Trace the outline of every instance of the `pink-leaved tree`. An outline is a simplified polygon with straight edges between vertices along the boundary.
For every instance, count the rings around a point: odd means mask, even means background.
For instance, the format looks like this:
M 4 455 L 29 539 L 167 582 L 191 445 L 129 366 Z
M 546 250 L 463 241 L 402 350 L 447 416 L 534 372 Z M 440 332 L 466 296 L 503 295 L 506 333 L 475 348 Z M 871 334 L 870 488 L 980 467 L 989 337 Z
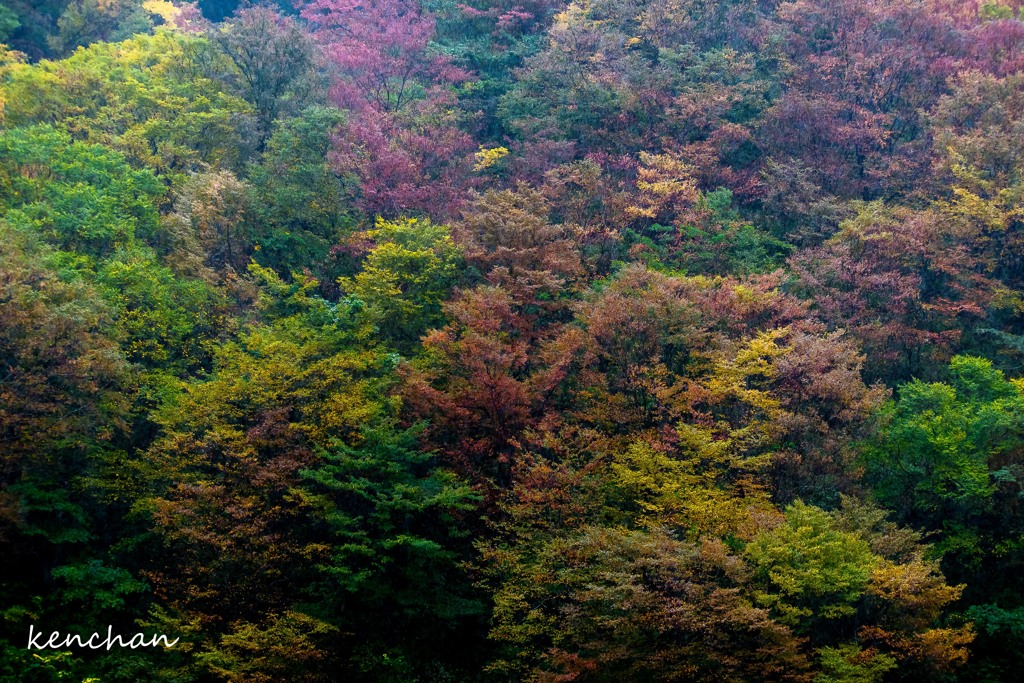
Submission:
M 433 50 L 430 42 L 436 28 L 432 17 L 409 0 L 313 0 L 302 5 L 302 16 L 308 21 L 336 77 L 330 94 L 335 104 L 349 112 L 348 124 L 340 130 L 333 160 L 341 172 L 354 174 L 360 181 L 360 207 L 368 213 L 389 216 L 418 212 L 442 220 L 449 218 L 457 208 L 469 184 L 475 147 L 471 137 L 460 128 L 460 121 L 452 106 L 453 88 L 471 76 L 448 57 Z

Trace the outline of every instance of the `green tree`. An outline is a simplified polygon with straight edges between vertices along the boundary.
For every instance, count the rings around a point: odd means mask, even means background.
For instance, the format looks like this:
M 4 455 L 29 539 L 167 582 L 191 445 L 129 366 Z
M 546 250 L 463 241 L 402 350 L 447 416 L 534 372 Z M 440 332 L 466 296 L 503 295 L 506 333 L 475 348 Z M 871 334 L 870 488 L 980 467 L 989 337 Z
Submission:
M 371 343 L 371 327 L 353 301 L 330 302 L 314 294 L 319 283 L 297 274 L 287 283 L 270 270 L 253 264 L 249 270 L 260 285 L 256 319 L 216 349 L 212 371 L 169 394 L 153 418 L 161 430 L 143 458 L 126 465 L 131 486 L 138 490 L 133 516 L 161 550 L 149 555 L 142 570 L 162 597 L 149 623 L 189 634 L 195 656 L 185 663 L 196 672 L 207 669 L 246 680 L 257 673 L 243 642 L 249 637 L 295 656 L 264 660 L 269 671 L 287 671 L 303 680 L 318 680 L 327 667 L 341 667 L 352 680 L 405 680 L 429 661 L 444 659 L 433 645 L 481 611 L 459 566 L 457 516 L 472 507 L 475 496 L 451 475 L 436 470 L 431 457 L 416 448 L 416 433 L 393 428 L 397 401 L 387 394 L 398 358 Z M 418 634 L 410 645 L 402 642 L 409 633 Z
M 278 121 L 259 161 L 248 167 L 247 178 L 250 189 L 250 214 L 255 225 L 254 237 L 261 248 L 253 256 L 262 265 L 273 268 L 284 278 L 294 271 L 310 270 L 321 282 L 321 286 L 333 294 L 336 280 L 343 270 L 353 270 L 340 251 L 332 248 L 344 240 L 360 216 L 350 204 L 354 189 L 350 180 L 333 171 L 327 159 L 333 147 L 332 137 L 347 117 L 341 110 L 325 106 L 312 106 L 293 117 Z
M 926 383 L 916 380 L 900 386 L 898 399 L 887 404 L 882 410 L 883 424 L 878 436 L 864 451 L 867 478 L 883 502 L 899 512 L 906 521 L 932 529 L 970 520 L 993 509 L 997 490 L 1019 489 L 1020 466 L 1016 453 L 1024 443 L 1024 397 L 1018 382 L 1009 380 L 986 359 L 958 355 L 952 359 L 949 368 L 949 383 Z
M 121 43 L 96 43 L 61 60 L 9 66 L 1 84 L 6 126 L 23 126 L 41 123 L 56 124 L 79 140 L 103 144 L 123 153 L 131 164 L 147 166 L 170 181 L 181 180 L 186 172 L 201 169 L 207 164 L 239 169 L 251 154 L 252 107 L 240 97 L 225 92 L 212 78 L 216 73 L 204 55 L 209 46 L 204 39 L 174 31 L 158 30 L 155 35 L 138 35 Z
M 150 170 L 133 170 L 121 154 L 100 145 L 73 141 L 68 133 L 45 125 L 3 131 L 0 135 L 0 209 L 5 211 L 7 220 L 14 225 L 34 231 L 59 249 L 92 259 L 108 258 L 117 250 L 133 246 L 139 241 L 154 241 L 159 225 L 157 208 L 165 193 L 164 187 Z
M 761 603 L 774 609 L 782 622 L 795 628 L 804 635 L 818 634 L 834 620 L 848 619 L 856 613 L 856 603 L 864 596 L 873 572 L 880 562 L 866 541 L 855 534 L 835 529 L 829 515 L 822 510 L 796 502 L 786 510 L 786 521 L 776 528 L 757 537 L 745 550 L 756 568 L 755 578 L 767 587 L 760 596 Z
M 1024 510 L 1021 503 L 1022 453 L 1024 446 L 1024 385 L 1020 379 L 1008 379 L 986 359 L 959 355 L 950 362 L 948 383 L 908 382 L 898 390 L 898 399 L 887 404 L 880 413 L 881 424 L 877 436 L 862 448 L 865 476 L 878 498 L 897 512 L 898 518 L 934 535 L 937 550 L 942 553 L 944 570 L 952 579 L 966 582 L 967 618 L 975 622 L 980 636 L 973 650 L 982 656 L 969 675 L 997 681 L 1015 669 L 1014 658 L 1004 655 L 1021 637 L 1017 622 L 1021 605 L 1018 583 L 1024 560 Z
M 407 352 L 428 329 L 440 326 L 444 321 L 442 305 L 458 281 L 461 251 L 451 238 L 447 227 L 433 224 L 427 219 L 408 219 L 392 222 L 379 219 L 374 229 L 363 233 L 373 244 L 366 257 L 361 271 L 353 277 L 338 280 L 342 290 L 366 304 L 366 318 L 375 325 L 381 338 Z

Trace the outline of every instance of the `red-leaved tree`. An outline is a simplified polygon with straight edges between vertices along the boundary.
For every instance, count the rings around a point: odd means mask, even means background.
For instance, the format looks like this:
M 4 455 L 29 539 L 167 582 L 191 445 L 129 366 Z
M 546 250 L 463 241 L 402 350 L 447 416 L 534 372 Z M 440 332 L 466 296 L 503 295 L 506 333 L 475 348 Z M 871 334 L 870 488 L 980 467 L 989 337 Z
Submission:
M 362 191 L 359 203 L 365 212 L 390 216 L 408 212 L 424 213 L 442 219 L 451 215 L 468 183 L 474 146 L 471 137 L 459 128 L 457 118 L 450 114 L 451 87 L 467 79 L 470 74 L 455 66 L 449 57 L 431 50 L 430 41 L 435 29 L 433 19 L 408 0 L 314 0 L 303 5 L 302 15 L 309 23 L 336 75 L 330 96 L 337 105 L 351 112 L 349 122 L 341 131 L 334 160 L 340 171 L 358 176 Z

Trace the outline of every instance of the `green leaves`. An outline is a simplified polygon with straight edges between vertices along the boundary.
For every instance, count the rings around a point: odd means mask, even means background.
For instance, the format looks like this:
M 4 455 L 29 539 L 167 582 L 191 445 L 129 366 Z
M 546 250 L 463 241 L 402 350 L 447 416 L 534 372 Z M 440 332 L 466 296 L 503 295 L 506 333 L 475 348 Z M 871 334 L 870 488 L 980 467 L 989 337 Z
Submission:
M 316 505 L 337 539 L 332 566 L 327 570 L 352 579 L 341 579 L 341 588 L 354 592 L 365 589 L 364 582 L 381 580 L 376 574 L 382 570 L 403 572 L 401 565 L 388 568 L 399 558 L 412 567 L 421 563 L 408 557 L 417 554 L 425 563 L 452 561 L 452 556 L 432 536 L 442 539 L 450 534 L 458 535 L 457 530 L 448 527 L 455 514 L 472 509 L 479 497 L 464 483 L 442 471 L 434 471 L 431 456 L 418 451 L 416 442 L 420 429 L 397 432 L 384 426 L 366 430 L 363 441 L 357 448 L 337 442 L 324 451 L 317 466 L 301 472 L 311 493 L 308 502 Z M 433 581 L 428 571 L 416 583 Z M 426 536 L 419 536 L 413 529 L 422 529 Z M 363 571 L 353 571 L 362 565 Z
M 984 359 L 958 356 L 950 363 L 950 383 L 926 383 L 916 380 L 900 387 L 898 401 L 889 405 L 882 414 L 884 423 L 880 435 L 864 452 L 867 475 L 884 502 L 912 517 L 931 524 L 965 519 L 969 515 L 989 511 L 995 489 L 995 470 L 1004 483 L 1014 478 L 1014 468 L 998 468 L 999 458 L 1024 444 L 1024 397 L 1019 388 Z
M 818 651 L 823 672 L 814 678 L 814 683 L 881 683 L 885 674 L 898 666 L 893 657 L 868 650 L 863 650 L 857 645 L 850 644 L 837 647 L 825 647 Z
M 80 564 L 60 566 L 54 569 L 52 573 L 53 578 L 60 580 L 64 584 L 60 590 L 60 598 L 66 609 L 79 611 L 84 604 L 93 612 L 89 615 L 79 614 L 77 619 L 88 628 L 89 617 L 96 619 L 109 618 L 111 613 L 125 609 L 128 599 L 147 591 L 148 586 L 135 578 L 124 568 L 106 566 L 99 560 L 94 559 Z
M 988 604 L 995 599 L 1011 611 L 1019 605 L 1018 582 L 1024 559 L 1020 543 L 1024 529 L 1024 518 L 1021 513 L 1022 449 L 1024 445 L 1024 388 L 1020 380 L 1008 380 L 989 360 L 959 355 L 950 362 L 948 383 L 924 383 L 916 380 L 900 387 L 897 400 L 888 404 L 879 415 L 881 426 L 876 438 L 861 447 L 866 479 L 882 502 L 897 511 L 900 520 L 933 533 L 936 545 L 933 554 L 942 557 L 944 570 L 956 581 L 966 581 L 969 599 Z M 982 629 L 1000 628 L 993 619 L 1001 619 L 1004 613 L 994 607 L 992 611 L 969 611 Z M 1002 654 L 992 652 L 991 638 L 983 636 L 976 648 L 997 667 L 1009 666 Z
M 391 223 L 380 218 L 374 229 L 363 234 L 375 244 L 367 255 L 361 272 L 351 278 L 340 278 L 339 283 L 343 291 L 366 304 L 365 314 L 368 321 L 375 325 L 381 338 L 404 350 L 410 349 L 428 329 L 438 327 L 444 322 L 442 304 L 450 295 L 459 277 L 461 251 L 452 240 L 447 227 L 433 224 L 428 220 L 407 219 Z
M 851 617 L 856 611 L 856 604 L 866 590 L 873 571 L 881 560 L 872 553 L 869 543 L 856 535 L 836 529 L 831 517 L 824 511 L 798 502 L 787 508 L 785 521 L 778 527 L 757 537 L 746 548 L 745 552 L 756 568 L 755 578 L 767 587 L 759 596 L 759 601 L 777 612 L 781 622 L 794 627 L 800 634 L 810 634 L 817 628 L 831 621 Z
M 151 36 L 137 35 L 121 43 L 96 43 L 59 62 L 44 61 L 34 65 L 20 64 L 9 68 L 2 84 L 5 124 L 12 127 L 55 122 L 78 138 L 107 145 L 123 153 L 133 163 L 150 168 L 171 180 L 180 180 L 185 172 L 198 169 L 203 164 L 222 164 L 228 167 L 240 164 L 251 150 L 244 136 L 244 122 L 251 112 L 250 104 L 217 88 L 204 64 L 205 40 L 184 34 L 162 30 Z
M 260 681 L 271 680 L 285 680 L 310 683 L 327 680 L 330 674 L 330 666 L 325 647 L 330 640 L 338 637 L 338 629 L 330 624 L 298 611 L 288 611 L 281 614 L 272 614 L 265 625 L 241 622 L 234 625 L 230 634 L 223 636 L 218 646 L 201 655 L 199 659 L 213 674 L 232 680 Z
M 129 166 L 122 155 L 99 145 L 72 141 L 69 135 L 46 125 L 0 132 L 0 209 L 6 209 L 7 220 L 23 229 L 32 229 L 56 247 L 96 258 L 106 258 L 119 249 L 129 248 L 156 235 L 158 223 L 157 205 L 164 195 L 164 187 L 150 171 L 136 171 Z

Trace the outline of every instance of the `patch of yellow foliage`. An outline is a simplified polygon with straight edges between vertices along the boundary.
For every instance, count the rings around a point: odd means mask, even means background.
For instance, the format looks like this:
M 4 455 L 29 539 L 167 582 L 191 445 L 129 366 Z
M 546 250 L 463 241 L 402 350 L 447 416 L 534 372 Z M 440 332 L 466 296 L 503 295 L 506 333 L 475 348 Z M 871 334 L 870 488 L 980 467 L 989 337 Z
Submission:
M 502 159 L 509 154 L 509 150 L 502 146 L 486 149 L 482 145 L 479 151 L 475 153 L 476 163 L 473 170 L 479 172 L 487 169 L 493 166 Z
M 143 8 L 152 14 L 159 16 L 169 25 L 173 25 L 175 19 L 180 13 L 180 9 L 168 0 L 145 0 L 143 3 Z

